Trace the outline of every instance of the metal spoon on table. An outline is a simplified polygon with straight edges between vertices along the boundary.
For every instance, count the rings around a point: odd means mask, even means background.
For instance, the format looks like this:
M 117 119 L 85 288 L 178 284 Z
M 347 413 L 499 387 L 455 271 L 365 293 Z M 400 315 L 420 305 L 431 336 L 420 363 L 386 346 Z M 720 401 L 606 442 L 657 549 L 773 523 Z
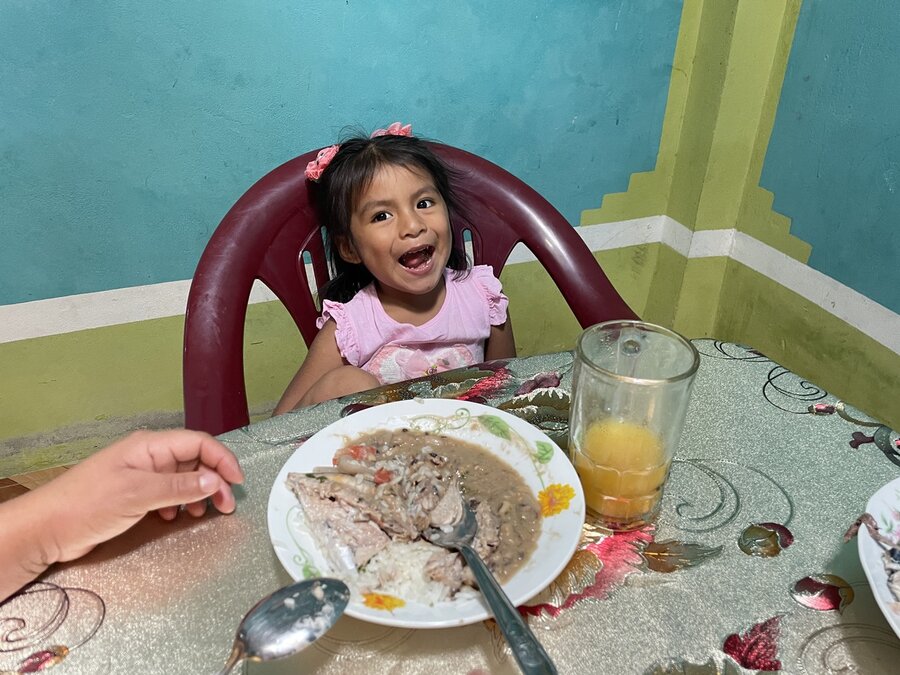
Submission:
M 462 518 L 454 525 L 440 528 L 432 527 L 424 532 L 425 538 L 438 546 L 459 551 L 472 571 L 482 594 L 489 605 L 500 628 L 522 672 L 526 675 L 556 675 L 557 670 L 549 656 L 507 596 L 490 570 L 475 550 L 470 546 L 477 529 L 475 514 L 465 500 L 462 500 Z
M 350 591 L 342 581 L 331 578 L 318 578 L 298 582 L 280 589 L 258 602 L 243 618 L 238 628 L 231 654 L 218 675 L 227 675 L 244 659 L 258 662 L 286 657 L 297 653 L 315 641 L 331 628 L 344 611 L 349 601 Z

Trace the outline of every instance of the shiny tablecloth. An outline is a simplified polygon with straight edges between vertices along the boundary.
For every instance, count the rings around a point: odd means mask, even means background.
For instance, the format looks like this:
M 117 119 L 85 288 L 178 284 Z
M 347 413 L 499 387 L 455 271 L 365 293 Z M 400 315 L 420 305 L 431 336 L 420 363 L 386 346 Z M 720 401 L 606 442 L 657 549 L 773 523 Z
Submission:
M 900 643 L 880 613 L 859 563 L 856 542 L 844 543 L 842 534 L 863 510 L 869 496 L 900 473 L 899 435 L 749 348 L 710 340 L 695 340 L 702 359 L 682 439 L 657 527 L 611 536 L 588 521 L 580 550 L 554 584 L 522 609 L 562 673 L 732 673 L 775 669 L 789 673 L 897 673 Z M 270 488 L 281 466 L 302 441 L 353 407 L 409 397 L 461 397 L 493 405 L 531 421 L 565 447 L 572 353 L 562 352 L 454 371 L 319 405 L 225 434 L 222 438 L 239 456 L 247 476 L 235 514 L 166 524 L 153 517 L 81 561 L 58 568 L 0 608 L 0 671 L 42 661 L 56 673 L 193 673 L 214 671 L 227 656 L 239 618 L 262 596 L 291 580 L 279 565 L 269 541 L 265 514 Z M 325 673 L 511 673 L 518 672 L 493 621 L 438 631 L 387 628 L 344 617 L 330 633 L 296 658 L 248 667 L 250 673 L 312 672 Z

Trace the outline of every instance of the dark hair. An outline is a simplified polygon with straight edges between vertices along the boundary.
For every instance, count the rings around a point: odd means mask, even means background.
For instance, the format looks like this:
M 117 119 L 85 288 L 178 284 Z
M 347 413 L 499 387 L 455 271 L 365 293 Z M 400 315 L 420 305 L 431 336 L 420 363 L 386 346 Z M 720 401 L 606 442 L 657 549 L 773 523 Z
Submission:
M 451 250 L 446 267 L 464 274 L 469 268 L 468 259 L 455 233 L 454 219 L 465 217 L 452 185 L 456 173 L 436 156 L 421 139 L 409 136 L 383 135 L 374 138 L 355 136 L 343 141 L 338 151 L 313 189 L 321 223 L 325 230 L 325 249 L 331 266 L 333 277 L 319 289 L 319 298 L 346 303 L 360 290 L 374 280 L 365 265 L 349 263 L 341 257 L 338 248 L 339 240 L 352 241 L 350 225 L 354 207 L 362 193 L 368 188 L 378 170 L 387 164 L 424 172 L 431 177 L 448 210 L 451 234 Z

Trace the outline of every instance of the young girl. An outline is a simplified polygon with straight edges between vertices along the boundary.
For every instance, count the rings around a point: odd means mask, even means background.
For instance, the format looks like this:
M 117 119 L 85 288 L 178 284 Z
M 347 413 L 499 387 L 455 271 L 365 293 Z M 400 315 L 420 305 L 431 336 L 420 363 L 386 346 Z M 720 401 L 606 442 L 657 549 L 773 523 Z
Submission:
M 451 222 L 461 214 L 451 184 L 451 172 L 407 126 L 396 123 L 367 137 L 356 137 L 322 150 L 307 169 L 327 234 L 326 246 L 335 277 L 320 289 L 324 308 L 317 324 L 320 330 L 310 347 L 309 352 L 275 409 L 276 413 L 385 384 L 494 359 L 516 356 L 512 330 L 507 314 L 508 301 L 489 265 L 469 268 L 465 252 L 455 239 Z

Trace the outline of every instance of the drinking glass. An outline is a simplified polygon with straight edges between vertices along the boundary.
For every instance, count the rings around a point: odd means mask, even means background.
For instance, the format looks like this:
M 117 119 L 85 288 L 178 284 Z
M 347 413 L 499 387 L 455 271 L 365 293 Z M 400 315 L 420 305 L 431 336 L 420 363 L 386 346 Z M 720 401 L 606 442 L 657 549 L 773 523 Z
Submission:
M 699 360 L 697 349 L 683 337 L 668 329 L 641 321 L 609 321 L 589 327 L 580 336 L 577 343 L 570 408 L 570 457 L 582 481 L 588 510 L 607 527 L 614 530 L 634 529 L 654 520 L 658 513 L 671 462 L 679 441 Z

